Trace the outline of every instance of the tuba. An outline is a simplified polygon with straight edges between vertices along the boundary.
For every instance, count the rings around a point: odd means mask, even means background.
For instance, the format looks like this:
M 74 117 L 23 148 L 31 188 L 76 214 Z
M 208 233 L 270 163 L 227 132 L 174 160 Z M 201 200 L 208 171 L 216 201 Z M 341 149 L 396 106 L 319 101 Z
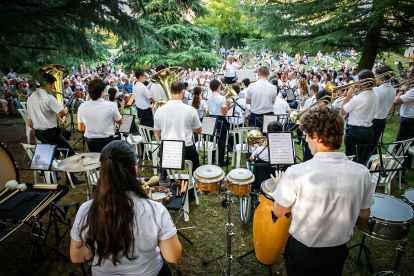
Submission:
M 170 99 L 171 101 L 171 84 L 175 81 L 179 80 L 179 78 L 183 72 L 185 70 L 181 67 L 173 66 L 175 67 L 172 67 L 166 68 L 155 73 L 151 78 L 151 80 L 160 84 L 164 90 L 166 94 L 167 100 L 165 99 L 160 99 L 153 103 L 152 112 L 154 116 L 158 108 L 166 104 Z
M 219 93 L 221 94 L 220 95 L 225 97 L 226 101 L 227 101 L 231 100 L 231 104 L 229 105 L 228 110 L 232 109 L 235 106 L 238 95 L 237 94 L 232 86 L 233 85 L 228 85 L 224 91 Z
M 49 64 L 47 65 L 41 66 L 41 67 L 37 69 L 40 74 L 49 73 L 51 74 L 57 79 L 55 83 L 55 89 L 57 89 L 52 92 L 54 94 L 52 94 L 63 107 L 65 104 L 63 99 L 64 99 L 62 91 L 62 81 L 68 74 L 69 76 L 69 70 L 65 67 L 61 65 L 55 64 Z M 57 120 L 57 124 L 62 134 L 65 129 L 65 122 L 66 116 L 62 117 L 58 114 L 56 116 Z
M 260 146 L 262 143 L 265 138 L 266 140 L 266 138 L 259 130 L 253 129 L 248 132 L 246 138 L 246 142 L 247 142 L 249 146 L 254 147 Z

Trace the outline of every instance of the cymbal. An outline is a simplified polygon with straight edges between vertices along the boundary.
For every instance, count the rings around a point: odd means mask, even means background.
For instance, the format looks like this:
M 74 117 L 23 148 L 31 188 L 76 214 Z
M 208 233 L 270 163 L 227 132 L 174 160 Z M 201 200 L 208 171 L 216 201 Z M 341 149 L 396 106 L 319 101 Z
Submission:
M 67 172 L 78 172 L 87 171 L 98 168 L 101 166 L 100 159 L 100 153 L 81 153 L 83 154 L 74 155 L 65 159 L 60 161 L 58 165 L 59 170 L 61 170 Z

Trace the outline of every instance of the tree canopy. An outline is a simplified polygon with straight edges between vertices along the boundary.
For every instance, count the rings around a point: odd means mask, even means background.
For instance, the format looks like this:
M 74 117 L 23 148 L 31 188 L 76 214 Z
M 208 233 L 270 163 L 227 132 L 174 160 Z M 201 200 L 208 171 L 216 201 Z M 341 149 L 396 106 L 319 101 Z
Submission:
M 97 59 L 107 53 L 104 42 L 109 32 L 115 34 L 119 39 L 139 42 L 142 38 L 142 31 L 146 28 L 138 21 L 133 19 L 126 11 L 126 7 L 130 6 L 130 2 L 122 0 L 2 0 L 0 4 L 2 14 L 0 20 L 0 69 L 4 72 L 9 68 L 17 68 L 21 70 L 29 70 L 48 63 L 58 63 L 68 66 L 81 59 L 92 60 Z
M 259 3 L 255 11 L 254 15 L 258 20 L 255 26 L 261 30 L 266 39 L 262 40 L 249 40 L 245 42 L 254 47 L 266 47 L 276 49 L 285 43 L 293 46 L 294 51 L 303 50 L 313 52 L 318 49 L 333 50 L 344 49 L 353 47 L 358 51 L 363 51 L 360 63 L 359 70 L 367 68 L 371 69 L 378 51 L 395 50 L 402 46 L 413 45 L 414 31 L 412 24 L 414 20 L 414 2 L 397 0 L 330 0 L 294 1 L 266 0 Z
M 121 49 L 119 61 L 125 65 L 127 69 L 144 65 L 157 64 L 163 63 L 167 65 L 172 65 L 210 67 L 217 63 L 216 58 L 212 52 L 212 43 L 216 35 L 213 29 L 207 27 L 203 27 L 193 23 L 193 20 L 208 14 L 208 10 L 200 4 L 200 0 L 191 0 L 185 1 L 175 0 L 171 1 L 163 0 L 149 0 L 143 1 L 144 11 L 146 12 L 141 14 L 133 9 L 133 13 L 137 15 L 139 20 L 146 23 L 150 30 L 145 33 L 145 40 L 137 43 L 137 41 L 130 41 Z

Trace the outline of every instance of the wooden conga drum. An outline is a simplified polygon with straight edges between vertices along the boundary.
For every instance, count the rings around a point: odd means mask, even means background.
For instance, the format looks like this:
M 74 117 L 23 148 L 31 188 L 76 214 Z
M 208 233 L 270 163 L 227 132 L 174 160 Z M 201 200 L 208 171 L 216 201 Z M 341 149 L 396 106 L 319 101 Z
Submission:
M 280 257 L 282 250 L 285 246 L 290 235 L 288 231 L 292 220 L 292 216 L 287 217 L 287 216 L 282 217 L 275 220 L 277 218 L 273 213 L 274 198 L 272 197 L 275 187 L 271 178 L 262 182 L 259 197 L 259 204 L 254 214 L 253 229 L 253 235 L 255 252 L 257 260 L 264 265 L 271 265 Z M 291 207 L 288 208 L 287 213 L 291 213 Z

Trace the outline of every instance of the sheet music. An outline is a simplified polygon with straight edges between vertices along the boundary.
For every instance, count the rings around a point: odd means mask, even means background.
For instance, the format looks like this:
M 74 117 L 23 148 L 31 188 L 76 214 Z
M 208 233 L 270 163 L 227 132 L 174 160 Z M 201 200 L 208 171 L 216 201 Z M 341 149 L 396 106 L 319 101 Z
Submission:
M 217 118 L 213 117 L 204 117 L 203 119 L 202 126 L 202 130 L 201 134 L 203 134 L 213 136 L 214 134 L 215 127 Z
M 162 144 L 162 150 L 161 167 L 167 169 L 179 169 L 179 170 L 183 169 L 183 159 L 184 141 L 163 141 Z
M 273 121 L 277 121 L 278 120 L 278 116 L 274 115 L 264 115 L 263 122 L 263 133 L 267 133 L 268 124 Z
M 271 165 L 285 165 L 294 163 L 294 156 L 292 140 L 292 133 L 268 133 L 269 160 Z
M 130 133 L 131 126 L 134 120 L 135 115 L 124 114 L 122 117 L 122 123 L 119 128 L 119 132 L 122 133 Z
M 45 144 L 37 144 L 35 149 L 34 154 L 30 168 L 30 169 L 37 170 L 49 170 L 55 150 L 55 145 Z

